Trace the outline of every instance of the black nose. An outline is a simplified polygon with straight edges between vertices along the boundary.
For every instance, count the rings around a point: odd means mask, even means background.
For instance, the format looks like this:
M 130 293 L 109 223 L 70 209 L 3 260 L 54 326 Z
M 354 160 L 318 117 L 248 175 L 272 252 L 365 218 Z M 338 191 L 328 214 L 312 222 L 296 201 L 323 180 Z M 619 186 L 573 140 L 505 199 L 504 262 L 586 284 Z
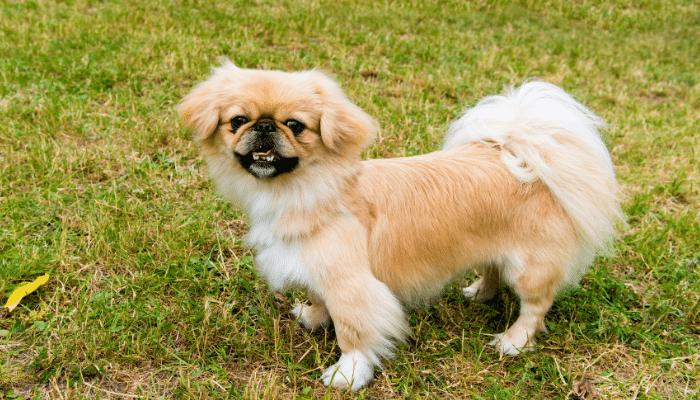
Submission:
M 275 148 L 275 133 L 278 131 L 274 122 L 268 119 L 262 119 L 255 123 L 250 136 L 249 139 L 252 146 L 252 150 L 258 152 L 264 152 Z
M 272 133 L 277 131 L 276 125 L 270 120 L 265 119 L 258 121 L 254 126 L 254 130 L 261 133 Z

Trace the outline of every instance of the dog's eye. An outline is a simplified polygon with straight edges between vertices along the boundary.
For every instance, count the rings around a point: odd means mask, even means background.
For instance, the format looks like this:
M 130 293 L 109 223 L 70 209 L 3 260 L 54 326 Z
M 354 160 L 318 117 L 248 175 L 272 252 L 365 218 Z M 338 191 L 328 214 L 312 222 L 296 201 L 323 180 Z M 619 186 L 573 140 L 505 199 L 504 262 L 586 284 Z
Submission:
M 290 119 L 285 122 L 286 126 L 291 130 L 294 135 L 299 135 L 305 128 L 304 124 L 298 121 L 293 119 Z
M 249 121 L 248 117 L 242 116 L 235 116 L 237 117 L 232 118 L 230 122 L 232 130 L 234 133 L 243 125 Z

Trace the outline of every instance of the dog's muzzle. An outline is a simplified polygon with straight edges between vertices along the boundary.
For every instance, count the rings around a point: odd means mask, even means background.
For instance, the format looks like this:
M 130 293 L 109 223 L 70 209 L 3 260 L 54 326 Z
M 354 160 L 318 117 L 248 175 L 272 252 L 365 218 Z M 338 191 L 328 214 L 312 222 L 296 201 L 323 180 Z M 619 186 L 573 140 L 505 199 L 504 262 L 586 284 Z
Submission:
M 249 149 L 247 153 L 241 154 L 234 152 L 237 160 L 241 166 L 258 179 L 271 179 L 281 174 L 290 172 L 296 168 L 298 164 L 298 157 L 284 157 L 280 155 L 279 150 L 281 146 L 278 142 L 281 134 L 273 121 L 266 119 L 262 119 L 253 126 L 246 140 L 245 148 Z

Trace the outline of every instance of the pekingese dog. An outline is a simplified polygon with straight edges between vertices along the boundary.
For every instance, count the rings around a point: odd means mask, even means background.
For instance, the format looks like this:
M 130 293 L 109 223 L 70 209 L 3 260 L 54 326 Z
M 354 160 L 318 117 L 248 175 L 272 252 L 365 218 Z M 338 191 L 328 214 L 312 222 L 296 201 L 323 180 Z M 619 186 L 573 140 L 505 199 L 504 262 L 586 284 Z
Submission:
M 410 333 L 403 306 L 417 305 L 438 295 L 443 287 L 465 271 L 476 268 L 481 278 L 462 291 L 466 297 L 482 302 L 494 298 L 502 284 L 508 285 L 521 300 L 519 319 L 490 343 L 505 355 L 533 349 L 536 334 L 545 330 L 544 319 L 557 293 L 567 285 L 577 283 L 597 253 L 608 248 L 621 214 L 613 163 L 597 129 L 604 125 L 602 120 L 560 88 L 550 83 L 531 81 L 498 96 L 487 96 L 450 126 L 442 150 L 408 158 L 360 160 L 361 151 L 379 130 L 374 120 L 347 98 L 336 82 L 317 70 L 294 72 L 242 69 L 226 61 L 184 98 L 178 109 L 185 126 L 193 131 L 219 193 L 246 211 L 251 223 L 245 242 L 256 250 L 255 264 L 274 292 L 292 287 L 307 288 L 310 305 L 296 304 L 291 312 L 308 330 L 333 324 L 342 356 L 320 376 L 324 384 L 355 390 L 369 383 L 375 370 Z

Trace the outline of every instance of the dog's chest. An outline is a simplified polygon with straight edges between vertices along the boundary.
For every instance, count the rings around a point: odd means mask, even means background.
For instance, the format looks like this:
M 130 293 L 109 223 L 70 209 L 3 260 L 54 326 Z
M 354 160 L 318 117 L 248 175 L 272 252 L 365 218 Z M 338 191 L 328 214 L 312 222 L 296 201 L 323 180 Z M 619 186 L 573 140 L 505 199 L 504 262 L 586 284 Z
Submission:
M 259 272 L 264 275 L 272 291 L 279 291 L 291 287 L 309 287 L 309 278 L 307 270 L 301 262 L 301 249 L 299 244 L 295 242 L 284 242 L 273 233 L 271 223 L 255 224 L 250 230 L 245 239 L 247 244 L 256 249 L 255 264 Z

